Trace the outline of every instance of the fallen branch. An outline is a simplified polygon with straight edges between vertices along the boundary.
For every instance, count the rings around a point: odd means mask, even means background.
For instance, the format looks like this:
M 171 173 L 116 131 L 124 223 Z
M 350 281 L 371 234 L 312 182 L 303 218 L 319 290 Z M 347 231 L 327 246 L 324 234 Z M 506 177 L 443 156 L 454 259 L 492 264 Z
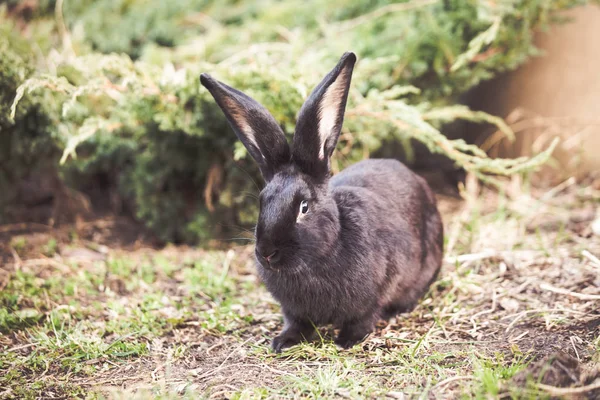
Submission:
M 583 250 L 582 253 L 582 255 L 592 262 L 596 267 L 600 267 L 600 259 L 587 250 Z
M 485 250 L 481 252 L 446 257 L 445 261 L 452 264 L 459 263 L 476 261 L 499 257 L 499 258 L 518 257 L 534 257 L 543 253 L 540 251 L 530 250 L 508 251 Z
M 438 383 L 434 386 L 433 386 L 431 390 L 432 392 L 436 389 L 440 388 L 450 383 L 462 380 L 473 380 L 476 378 L 472 376 L 454 376 L 456 377 L 451 377 L 444 380 Z
M 559 294 L 567 295 L 573 297 L 583 300 L 600 300 L 600 295 L 588 294 L 579 293 L 570 291 L 565 289 L 555 287 L 545 283 L 540 284 L 540 289 L 544 290 Z
M 596 382 L 589 385 L 579 387 L 565 388 L 551 386 L 543 384 L 538 384 L 539 388 L 547 392 L 553 396 L 565 396 L 570 395 L 587 393 L 595 390 L 600 388 L 600 380 Z

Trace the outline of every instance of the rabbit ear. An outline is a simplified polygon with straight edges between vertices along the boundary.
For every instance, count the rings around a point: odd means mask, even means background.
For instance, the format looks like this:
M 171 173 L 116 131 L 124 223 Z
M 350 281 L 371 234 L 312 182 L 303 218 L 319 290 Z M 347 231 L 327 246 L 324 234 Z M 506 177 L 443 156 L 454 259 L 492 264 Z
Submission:
M 237 136 L 258 164 L 264 179 L 268 182 L 281 166 L 290 162 L 290 148 L 282 130 L 272 115 L 261 105 L 256 101 L 243 93 L 213 78 L 204 72 L 200 77 L 201 84 L 208 89 L 223 112 Z
M 341 131 L 353 68 L 356 61 L 355 53 L 347 52 L 341 58 L 337 65 L 310 94 L 300 111 L 293 140 L 292 153 L 293 161 L 307 174 L 320 178 L 328 177 L 330 159 L 338 140 Z

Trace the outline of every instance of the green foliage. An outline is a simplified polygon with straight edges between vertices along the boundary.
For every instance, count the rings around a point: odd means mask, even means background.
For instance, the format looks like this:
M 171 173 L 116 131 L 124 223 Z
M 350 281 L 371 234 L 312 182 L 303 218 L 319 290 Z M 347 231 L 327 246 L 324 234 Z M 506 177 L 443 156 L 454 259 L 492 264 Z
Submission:
M 585 0 L 554 0 L 550 1 L 514 0 L 497 3 L 460 0 L 416 0 L 400 3 L 387 0 L 359 1 L 294 0 L 285 2 L 274 0 L 246 1 L 182 0 L 167 2 L 157 0 L 135 1 L 98 0 L 85 7 L 79 2 L 68 2 L 65 6 L 66 19 L 71 27 L 83 26 L 85 39 L 101 52 L 127 53 L 133 58 L 144 57 L 157 46 L 188 45 L 185 58 L 218 62 L 244 59 L 244 53 L 254 54 L 253 45 L 268 46 L 271 52 L 287 52 L 286 43 L 295 45 L 297 56 L 303 56 L 306 43 L 319 50 L 329 63 L 345 50 L 352 49 L 363 59 L 377 59 L 377 71 L 372 71 L 370 81 L 361 83 L 363 91 L 373 86 L 380 90 L 399 84 L 411 83 L 423 90 L 417 101 L 425 99 L 436 102 L 446 102 L 483 80 L 489 79 L 497 73 L 515 68 L 537 52 L 532 43 L 533 31 L 549 24 L 554 11 L 585 3 Z
M 5 3 L 9 11 L 16 13 L 21 17 L 28 19 L 33 18 L 42 17 L 52 13 L 55 8 L 56 0 L 37 0 L 34 2 L 25 2 L 21 0 L 6 0 Z
M 460 119 L 493 124 L 510 137 L 512 133 L 500 119 L 454 105 L 458 96 L 481 81 L 515 67 L 537 52 L 532 43 L 533 30 L 546 27 L 555 11 L 585 2 L 576 0 L 484 2 L 461 0 L 416 0 L 396 4 L 385 0 L 332 2 L 321 0 L 279 2 L 275 0 L 251 2 L 236 1 L 184 0 L 165 2 L 155 0 L 119 1 L 101 0 L 93 2 L 68 2 L 61 7 L 72 36 L 52 57 L 54 68 L 40 72 L 20 86 L 12 112 L 22 113 L 26 106 L 19 97 L 40 93 L 63 105 L 58 132 L 68 132 L 60 143 L 62 171 L 69 184 L 84 189 L 101 176 L 145 224 L 167 241 L 195 241 L 226 234 L 251 225 L 256 215 L 259 174 L 207 91 L 199 88 L 198 75 L 206 71 L 257 99 L 270 110 L 288 135 L 292 135 L 296 114 L 308 93 L 346 50 L 353 50 L 360 56 L 353 80 L 345 126 L 333 165 L 335 171 L 376 151 L 391 140 L 401 141 L 409 151 L 411 139 L 424 143 L 431 151 L 446 154 L 459 165 L 485 179 L 530 170 L 546 160 L 553 148 L 529 160 L 490 160 L 482 150 L 459 141 L 449 141 L 440 131 L 445 123 Z
M 144 44 L 151 42 L 161 46 L 173 46 L 180 43 L 194 34 L 199 34 L 204 31 L 203 27 L 195 22 L 193 17 L 208 5 L 211 1 L 203 0 L 157 1 L 104 0 L 100 1 L 68 2 L 65 6 L 66 19 L 72 21 L 72 25 L 80 25 L 85 27 L 87 41 L 92 44 L 93 49 L 105 53 L 115 52 L 120 53 L 127 53 L 135 59 L 139 56 Z
M 17 88 L 34 72 L 33 63 L 33 51 L 29 43 L 14 32 L 15 26 L 11 22 L 6 20 L 0 7 L 0 170 L 0 188 L 8 188 L 13 186 L 35 169 L 41 169 L 55 166 L 61 149 L 58 133 L 55 128 L 57 122 L 57 116 L 53 109 L 53 103 L 50 93 L 37 92 L 34 96 L 28 96 L 22 100 L 18 110 L 11 114 L 11 107 Z M 14 200 L 17 194 L 9 190 L 0 190 L 0 210 L 6 204 Z M 0 223 L 4 217 L 0 212 Z

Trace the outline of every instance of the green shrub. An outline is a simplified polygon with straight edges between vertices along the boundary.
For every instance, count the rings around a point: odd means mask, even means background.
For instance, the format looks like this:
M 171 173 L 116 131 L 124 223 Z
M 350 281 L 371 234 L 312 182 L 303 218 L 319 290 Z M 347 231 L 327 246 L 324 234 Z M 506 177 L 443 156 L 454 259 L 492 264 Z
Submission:
M 7 21 L 1 21 L 0 26 L 0 186 L 0 210 L 12 202 L 19 201 L 19 193 L 16 185 L 33 173 L 40 171 L 55 170 L 63 147 L 58 132 L 55 128 L 58 123 L 58 116 L 50 93 L 38 92 L 23 99 L 14 116 L 10 117 L 10 108 L 17 89 L 34 71 L 33 52 L 29 43 L 14 32 L 15 26 Z M 6 216 L 0 212 L 0 224 Z
M 70 184 L 83 189 L 101 175 L 138 217 L 165 240 L 191 242 L 212 237 L 229 237 L 251 225 L 256 215 L 259 174 L 207 91 L 199 87 L 198 75 L 205 71 L 256 98 L 270 110 L 288 135 L 292 134 L 296 114 L 306 96 L 346 50 L 354 50 L 359 57 L 352 85 L 345 125 L 333 166 L 337 170 L 374 152 L 390 141 L 400 141 L 410 157 L 411 141 L 417 140 L 436 153 L 442 153 L 483 180 L 531 169 L 548 159 L 552 147 L 532 160 L 489 160 L 483 151 L 458 140 L 450 141 L 439 132 L 445 123 L 459 119 L 491 123 L 510 136 L 511 132 L 499 119 L 456 105 L 457 97 L 481 81 L 519 65 L 537 52 L 532 42 L 533 32 L 548 25 L 555 11 L 585 2 L 576 0 L 488 2 L 461 0 L 415 0 L 401 4 L 387 1 L 243 1 L 145 0 L 121 1 L 99 0 L 87 7 L 71 8 L 65 4 L 65 18 L 73 32 L 74 48 L 80 51 L 88 47 L 104 52 L 128 53 L 106 55 L 94 52 L 74 57 L 66 50 L 55 71 L 46 71 L 22 85 L 21 93 L 44 93 L 63 105 L 59 130 L 70 133 L 63 147 L 63 173 Z
M 202 27 L 190 20 L 190 16 L 206 7 L 211 1 L 205 0 L 147 1 L 114 0 L 102 0 L 98 1 L 85 1 L 85 7 L 79 2 L 67 2 L 64 7 L 66 19 L 71 26 L 80 25 L 85 28 L 86 39 L 92 46 L 94 50 L 106 53 L 126 53 L 135 58 L 139 56 L 144 44 L 153 43 L 162 46 L 173 46 L 183 41 L 195 33 L 202 33 Z

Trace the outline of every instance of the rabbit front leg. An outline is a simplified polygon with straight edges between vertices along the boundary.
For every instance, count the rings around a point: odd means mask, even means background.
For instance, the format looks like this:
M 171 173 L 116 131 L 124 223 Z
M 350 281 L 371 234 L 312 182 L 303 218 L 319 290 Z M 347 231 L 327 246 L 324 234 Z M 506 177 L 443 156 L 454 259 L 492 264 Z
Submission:
M 343 323 L 340 332 L 335 340 L 335 343 L 345 349 L 351 348 L 352 347 L 363 340 L 374 330 L 378 317 L 378 313 L 369 313 L 361 318 L 353 319 Z
M 304 340 L 309 340 L 313 334 L 315 330 L 314 326 L 310 321 L 296 318 L 293 317 L 284 313 L 284 318 L 285 324 L 281 333 L 272 340 L 272 348 L 276 353 L 280 353 L 284 349 L 297 344 Z

